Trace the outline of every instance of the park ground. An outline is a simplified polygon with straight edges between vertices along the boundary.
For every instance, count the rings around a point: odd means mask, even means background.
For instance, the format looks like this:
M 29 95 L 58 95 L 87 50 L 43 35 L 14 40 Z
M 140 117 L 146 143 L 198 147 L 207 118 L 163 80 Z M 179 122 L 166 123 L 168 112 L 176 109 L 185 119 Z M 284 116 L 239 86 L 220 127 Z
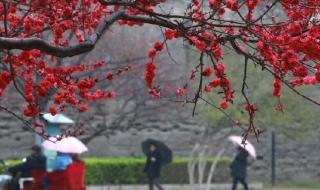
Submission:
M 288 187 L 284 187 L 282 188 L 266 188 L 263 190 L 320 190 L 317 188 L 300 188 Z

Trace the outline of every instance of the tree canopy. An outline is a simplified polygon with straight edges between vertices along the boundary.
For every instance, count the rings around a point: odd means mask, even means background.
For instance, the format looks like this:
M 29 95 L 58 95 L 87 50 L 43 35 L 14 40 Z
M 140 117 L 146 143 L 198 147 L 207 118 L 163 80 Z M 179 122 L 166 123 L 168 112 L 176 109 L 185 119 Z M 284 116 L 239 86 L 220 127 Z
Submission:
M 155 58 L 167 49 L 167 42 L 181 40 L 199 52 L 199 59 L 194 65 L 191 73 L 182 73 L 191 77 L 183 86 L 176 86 L 176 94 L 182 97 L 187 97 L 182 102 L 194 103 L 194 110 L 198 101 L 207 101 L 202 93 L 212 93 L 220 97 L 220 103 L 216 108 L 222 111 L 226 110 L 236 100 L 234 96 L 234 89 L 230 82 L 233 76 L 227 75 L 224 58 L 230 51 L 244 58 L 234 63 L 243 65 L 239 72 L 243 72 L 243 78 L 237 82 L 242 86 L 240 90 L 244 103 L 241 109 L 248 114 L 248 122 L 244 123 L 236 120 L 235 124 L 245 126 L 245 136 L 252 133 L 258 136 L 262 132 L 254 126 L 254 120 L 258 107 L 247 95 L 248 89 L 247 78 L 258 73 L 248 72 L 248 64 L 255 65 L 271 75 L 273 79 L 268 83 L 272 88 L 273 97 L 280 99 L 282 95 L 282 87 L 286 86 L 298 95 L 315 104 L 320 105 L 316 100 L 300 92 L 298 87 L 308 85 L 315 85 L 320 82 L 319 45 L 320 30 L 319 21 L 320 2 L 316 0 L 195 0 L 187 1 L 187 6 L 172 6 L 173 1 L 165 0 L 70 0 L 66 1 L 54 0 L 4 0 L 0 5 L 0 46 L 1 54 L 0 91 L 1 97 L 5 94 L 8 86 L 12 85 L 17 93 L 24 99 L 25 104 L 21 109 L 26 117 L 37 118 L 41 112 L 48 111 L 54 115 L 58 112 L 63 112 L 66 107 L 73 107 L 82 112 L 88 109 L 87 102 L 112 98 L 116 96 L 117 89 L 106 91 L 99 85 L 107 80 L 112 81 L 116 77 L 130 72 L 131 66 L 125 66 L 112 73 L 86 74 L 84 73 L 94 73 L 106 64 L 103 60 L 93 60 L 83 64 L 71 64 L 61 59 L 87 53 L 93 50 L 105 32 L 110 30 L 112 25 L 143 27 L 147 24 L 159 27 L 163 33 L 163 37 L 155 41 L 152 49 L 145 54 L 150 58 L 145 65 L 145 82 L 151 97 L 155 99 L 161 98 L 161 85 L 157 85 L 157 69 L 162 66 L 156 63 Z M 44 110 L 38 103 L 50 95 L 54 101 L 48 110 Z M 192 98 L 186 94 L 189 87 L 188 83 L 196 83 L 198 87 L 193 93 Z M 20 115 L 1 105 L 2 109 L 21 119 Z M 276 108 L 281 111 L 284 106 L 280 102 Z M 38 134 L 45 135 L 43 130 L 39 130 Z M 35 127 L 42 128 L 42 124 L 36 124 Z

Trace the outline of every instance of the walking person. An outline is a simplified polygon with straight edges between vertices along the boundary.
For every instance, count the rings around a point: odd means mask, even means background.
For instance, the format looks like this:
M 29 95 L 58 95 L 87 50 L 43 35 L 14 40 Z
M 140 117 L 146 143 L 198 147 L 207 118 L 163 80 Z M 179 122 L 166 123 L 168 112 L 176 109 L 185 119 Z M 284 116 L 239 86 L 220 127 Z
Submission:
M 149 184 L 149 190 L 153 190 L 155 185 L 159 190 L 163 190 L 163 189 L 158 180 L 160 177 L 162 161 L 162 157 L 160 152 L 155 144 L 150 144 L 149 149 L 149 154 L 147 155 L 147 159 L 144 170 L 148 178 Z
M 172 151 L 167 145 L 160 141 L 152 139 L 147 139 L 141 143 L 142 150 L 143 152 L 147 157 L 147 159 L 144 170 L 148 178 L 149 184 L 149 189 L 152 190 L 157 186 L 158 190 L 163 190 L 163 188 L 159 183 L 158 179 L 160 178 L 161 168 L 165 165 L 171 163 L 173 158 L 173 154 Z
M 248 183 L 247 185 L 246 179 L 248 162 L 247 159 L 249 155 L 249 154 L 244 148 L 240 147 L 238 147 L 238 152 L 235 158 L 231 164 L 230 166 L 231 170 L 231 174 L 233 179 L 233 183 L 232 190 L 236 190 L 237 188 L 237 184 L 240 182 L 243 186 L 245 190 L 249 190 Z

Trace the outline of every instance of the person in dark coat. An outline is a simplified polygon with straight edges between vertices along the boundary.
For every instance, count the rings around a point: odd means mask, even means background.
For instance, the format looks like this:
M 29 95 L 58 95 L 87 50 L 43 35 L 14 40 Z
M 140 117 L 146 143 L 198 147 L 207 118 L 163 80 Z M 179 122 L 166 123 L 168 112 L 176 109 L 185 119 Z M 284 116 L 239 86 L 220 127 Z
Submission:
M 25 162 L 22 163 L 8 168 L 8 172 L 10 172 L 15 180 L 14 179 L 10 185 L 11 186 L 10 190 L 14 190 L 19 189 L 19 183 L 18 185 L 19 177 L 31 177 L 32 175 L 32 171 L 35 170 L 41 170 L 45 171 L 46 169 L 46 157 L 42 154 L 41 147 L 36 145 L 31 148 L 31 155 L 27 157 Z
M 149 189 L 152 190 L 154 189 L 154 186 L 158 188 L 159 190 L 163 190 L 162 186 L 159 184 L 158 179 L 159 177 L 160 179 L 161 167 L 162 161 L 161 154 L 157 148 L 157 146 L 153 144 L 151 144 L 149 148 L 149 152 L 144 170 L 148 178 L 149 184 Z
M 238 182 L 242 183 L 244 187 L 245 190 L 249 190 L 248 185 L 246 181 L 247 169 L 248 162 L 247 161 L 249 154 L 246 150 L 241 147 L 238 147 L 238 153 L 235 158 L 231 164 L 230 169 L 231 167 L 231 174 L 233 179 L 233 183 L 232 190 L 236 190 Z

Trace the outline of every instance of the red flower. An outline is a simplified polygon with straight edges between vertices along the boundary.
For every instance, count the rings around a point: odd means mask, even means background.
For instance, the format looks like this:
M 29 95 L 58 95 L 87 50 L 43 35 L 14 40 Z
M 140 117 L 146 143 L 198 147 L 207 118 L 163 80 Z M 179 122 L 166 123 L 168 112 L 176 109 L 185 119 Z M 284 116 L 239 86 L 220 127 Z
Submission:
M 155 71 L 156 67 L 154 63 L 150 62 L 146 64 L 146 69 L 145 80 L 147 84 L 148 88 L 152 89 L 151 88 L 153 87 L 153 83 L 155 76 Z
M 220 63 L 218 63 L 215 65 L 216 67 L 215 66 L 217 73 L 221 74 L 224 73 L 225 68 L 224 64 Z
M 218 16 L 219 14 L 220 16 L 224 14 L 225 13 L 225 9 L 223 8 L 219 8 L 218 12 Z
M 115 91 L 110 92 L 108 94 L 108 98 L 112 98 L 116 96 L 117 95 Z
M 79 33 L 78 34 L 77 32 L 76 37 L 79 42 L 84 42 L 85 41 L 84 36 L 83 34 Z
M 257 110 L 257 108 L 255 104 L 250 104 L 248 103 L 244 105 L 244 109 L 248 112 L 250 113 L 248 114 L 254 115 L 254 114 Z
M 320 81 L 320 71 L 318 71 L 317 73 L 316 71 L 315 78 L 319 83 Z
M 277 79 L 274 81 L 273 96 L 278 97 L 282 96 L 281 95 L 281 80 Z
M 227 7 L 233 11 L 235 11 L 239 10 L 240 6 L 239 3 L 238 3 L 234 0 L 226 0 L 226 3 Z
M 50 106 L 49 111 L 53 117 L 54 116 L 58 113 L 57 112 L 56 108 L 52 107 L 51 108 Z
M 178 88 L 177 88 L 176 92 L 178 96 L 185 96 L 185 89 L 181 87 L 180 87 Z
M 284 105 L 282 104 L 277 104 L 275 109 L 279 111 L 283 111 L 284 109 Z
M 149 58 L 154 58 L 156 56 L 157 50 L 155 49 L 151 49 L 153 50 L 150 50 L 148 54 Z
M 88 105 L 84 104 L 80 104 L 78 107 L 79 111 L 82 112 L 86 111 L 88 109 Z
M 35 128 L 41 128 L 45 127 L 45 124 L 42 122 L 35 122 L 34 125 Z
M 221 2 L 218 0 L 209 0 L 209 6 L 212 8 L 216 8 L 221 6 Z
M 219 78 L 215 79 L 213 79 L 209 84 L 210 86 L 214 88 L 220 85 L 221 83 L 221 79 Z
M 170 29 L 166 29 L 165 31 L 165 35 L 166 39 L 171 40 L 174 38 L 175 38 L 175 34 L 176 32 L 174 30 Z
M 153 89 L 149 89 L 149 93 L 152 98 L 155 99 L 160 99 L 161 95 L 160 97 L 160 90 L 159 89 L 151 88 Z
M 209 92 L 208 93 L 212 91 L 212 87 L 209 85 L 205 85 L 204 90 L 205 92 Z
M 164 47 L 162 43 L 160 42 L 156 42 L 154 45 L 155 50 L 158 51 L 162 51 Z
M 33 117 L 33 118 L 37 117 L 37 116 L 39 112 L 39 108 L 36 106 L 32 104 L 29 104 L 24 108 L 24 112 L 23 112 L 25 116 L 29 117 Z
M 211 67 L 207 67 L 203 70 L 202 75 L 206 77 L 210 77 L 213 72 L 213 69 Z
M 220 102 L 220 107 L 225 110 L 226 109 L 228 108 L 228 102 L 224 100 Z
M 206 46 L 205 42 L 199 40 L 195 40 L 195 42 L 194 42 L 196 47 L 202 52 L 204 52 L 206 50 Z
M 108 73 L 106 76 L 107 79 L 111 81 L 112 79 L 113 81 L 113 73 Z

